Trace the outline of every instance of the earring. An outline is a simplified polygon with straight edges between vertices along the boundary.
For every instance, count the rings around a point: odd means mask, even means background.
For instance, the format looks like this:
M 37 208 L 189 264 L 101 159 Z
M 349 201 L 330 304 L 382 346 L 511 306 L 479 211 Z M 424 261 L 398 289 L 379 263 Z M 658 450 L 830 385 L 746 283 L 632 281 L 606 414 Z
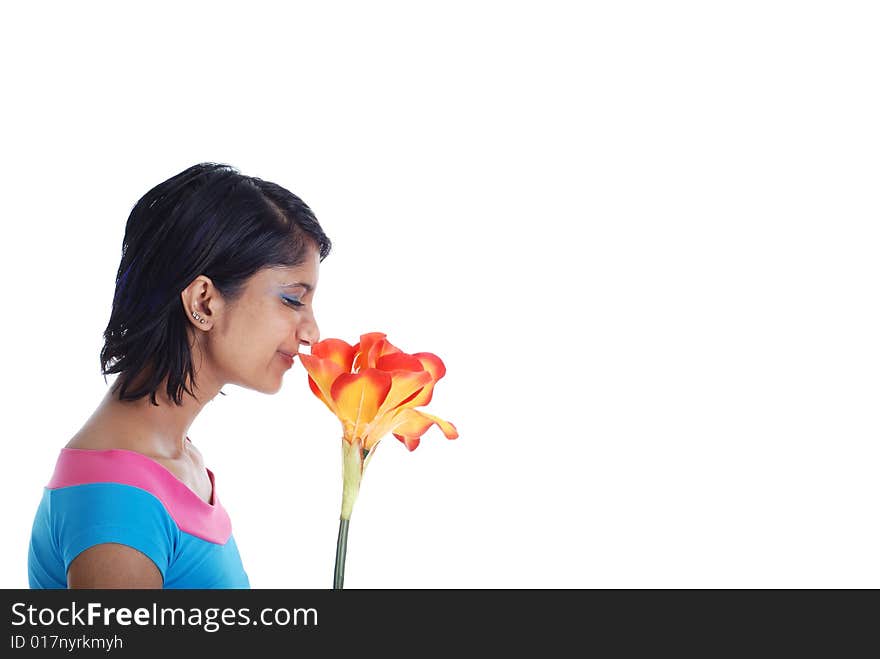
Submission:
M 205 320 L 199 316 L 199 314 L 194 311 L 192 313 L 193 317 L 197 319 L 200 323 L 204 324 L 205 322 Z

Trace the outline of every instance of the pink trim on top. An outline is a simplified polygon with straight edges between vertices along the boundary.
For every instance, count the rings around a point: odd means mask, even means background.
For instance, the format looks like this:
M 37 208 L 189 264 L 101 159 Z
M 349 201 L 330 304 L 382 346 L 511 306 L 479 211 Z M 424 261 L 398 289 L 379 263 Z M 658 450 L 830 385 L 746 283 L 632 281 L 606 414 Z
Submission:
M 231 535 L 231 522 L 218 497 L 214 474 L 206 468 L 213 490 L 212 497 L 213 505 L 204 501 L 164 466 L 143 454 L 125 449 L 88 449 L 62 448 L 52 477 L 46 488 L 53 489 L 102 482 L 110 482 L 138 487 L 156 496 L 182 531 L 216 544 L 225 544 Z

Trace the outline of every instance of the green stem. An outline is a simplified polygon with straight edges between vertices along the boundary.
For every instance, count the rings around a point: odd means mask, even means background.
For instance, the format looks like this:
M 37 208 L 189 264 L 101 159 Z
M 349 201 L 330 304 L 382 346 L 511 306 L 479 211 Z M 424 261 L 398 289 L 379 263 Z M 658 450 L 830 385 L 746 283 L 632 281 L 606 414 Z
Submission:
M 335 567 L 334 572 L 333 589 L 338 590 L 343 589 L 343 585 L 345 561 L 349 523 L 349 519 L 340 518 L 340 523 L 337 544 Z

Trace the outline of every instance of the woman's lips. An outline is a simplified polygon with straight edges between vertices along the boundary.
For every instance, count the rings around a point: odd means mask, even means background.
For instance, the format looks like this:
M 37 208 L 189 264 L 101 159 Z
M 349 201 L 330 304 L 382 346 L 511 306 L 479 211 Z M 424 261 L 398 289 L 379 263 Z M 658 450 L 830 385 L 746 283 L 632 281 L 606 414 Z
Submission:
M 283 359 L 287 362 L 288 366 L 288 367 L 292 366 L 294 358 L 293 356 L 283 352 L 279 351 L 278 350 L 278 354 L 281 355 Z

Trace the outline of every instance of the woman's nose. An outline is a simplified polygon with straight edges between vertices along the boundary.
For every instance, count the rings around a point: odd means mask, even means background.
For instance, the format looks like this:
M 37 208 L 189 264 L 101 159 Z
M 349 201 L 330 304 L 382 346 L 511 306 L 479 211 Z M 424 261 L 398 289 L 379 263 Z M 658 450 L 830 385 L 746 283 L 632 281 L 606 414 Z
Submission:
M 319 329 L 316 323 L 312 322 L 301 327 L 298 334 L 300 344 L 305 345 L 312 346 L 320 340 L 320 336 Z

